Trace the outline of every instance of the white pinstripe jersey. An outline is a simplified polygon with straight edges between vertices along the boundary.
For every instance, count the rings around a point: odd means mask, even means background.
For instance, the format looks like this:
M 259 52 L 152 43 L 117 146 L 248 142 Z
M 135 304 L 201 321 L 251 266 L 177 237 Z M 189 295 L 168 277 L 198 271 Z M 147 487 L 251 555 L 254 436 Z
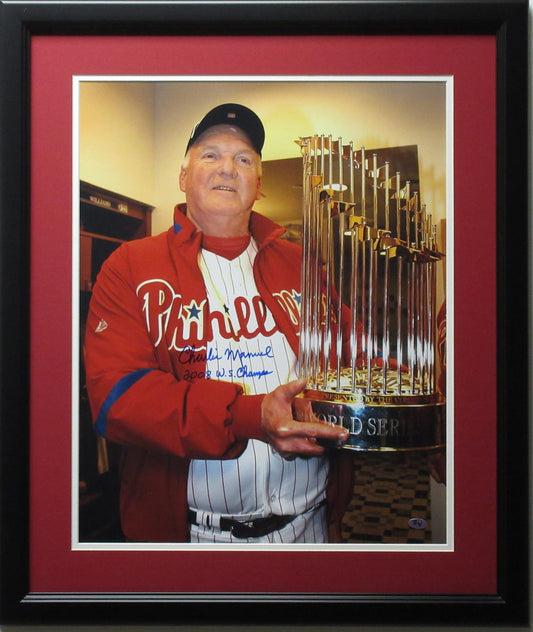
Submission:
M 213 339 L 208 342 L 207 374 L 210 378 L 241 383 L 246 394 L 260 394 L 269 392 L 295 378 L 296 357 L 285 337 L 278 329 L 272 315 L 259 297 L 253 274 L 253 262 L 257 252 L 256 242 L 252 238 L 249 246 L 239 257 L 229 260 L 206 250 L 200 250 L 199 265 L 204 277 L 210 312 L 219 311 L 226 321 L 226 331 L 230 322 L 234 333 L 232 340 L 220 335 L 215 319 L 213 323 Z M 193 460 L 190 466 L 188 484 L 189 507 L 197 511 L 245 520 L 273 514 L 301 514 L 324 498 L 327 473 L 327 461 L 324 457 L 286 461 L 262 441 L 250 440 L 243 454 L 236 459 L 222 460 Z M 247 324 L 245 335 L 238 335 L 244 317 Z

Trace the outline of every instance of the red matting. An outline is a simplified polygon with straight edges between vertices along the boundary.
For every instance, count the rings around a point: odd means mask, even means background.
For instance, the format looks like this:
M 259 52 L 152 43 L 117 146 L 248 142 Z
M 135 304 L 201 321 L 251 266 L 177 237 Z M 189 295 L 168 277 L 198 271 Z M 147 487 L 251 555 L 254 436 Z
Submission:
M 176 37 L 172 38 L 36 36 L 32 38 L 31 69 L 32 142 L 31 275 L 31 449 L 30 582 L 31 592 L 97 591 L 214 592 L 427 593 L 491 594 L 497 590 L 496 516 L 496 432 L 495 127 L 495 38 L 482 36 L 396 37 Z M 455 552 L 191 551 L 71 551 L 71 351 L 72 75 L 236 75 L 329 75 L 334 68 L 334 75 L 454 75 L 455 107 L 455 429 Z M 327 52 L 335 52 L 334 65 Z

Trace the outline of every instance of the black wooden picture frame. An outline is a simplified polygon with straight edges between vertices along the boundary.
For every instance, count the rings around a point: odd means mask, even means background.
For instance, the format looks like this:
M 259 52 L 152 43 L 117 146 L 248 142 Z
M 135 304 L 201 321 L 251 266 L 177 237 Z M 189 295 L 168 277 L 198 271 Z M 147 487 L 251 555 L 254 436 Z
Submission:
M 426 0 L 407 2 L 401 0 L 349 1 L 339 2 L 272 2 L 94 3 L 0 2 L 1 130 L 0 190 L 1 322 L 1 599 L 1 623 L 265 623 L 380 624 L 485 625 L 527 625 L 529 620 L 528 541 L 528 291 L 527 128 L 527 0 Z M 364 35 L 429 35 L 478 34 L 495 36 L 497 49 L 497 350 L 498 498 L 498 593 L 493 595 L 446 594 L 397 595 L 380 594 L 348 595 L 251 594 L 198 595 L 194 598 L 179 600 L 146 594 L 104 595 L 90 601 L 67 593 L 28 600 L 31 553 L 29 549 L 30 365 L 30 195 L 30 45 L 34 35 L 179 35 L 291 35 L 295 34 Z

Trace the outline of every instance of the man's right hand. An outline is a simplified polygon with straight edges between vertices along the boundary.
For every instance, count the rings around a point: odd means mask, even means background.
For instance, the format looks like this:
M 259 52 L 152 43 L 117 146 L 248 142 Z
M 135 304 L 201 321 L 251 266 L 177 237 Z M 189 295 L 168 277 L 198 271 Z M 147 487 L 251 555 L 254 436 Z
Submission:
M 283 458 L 290 460 L 298 456 L 316 456 L 322 454 L 325 448 L 316 441 L 322 439 L 331 442 L 346 441 L 348 437 L 348 431 L 341 427 L 328 424 L 320 421 L 315 416 L 316 421 L 296 421 L 293 416 L 292 404 L 294 397 L 300 393 L 305 388 L 306 382 L 304 378 L 280 386 L 264 397 L 261 409 L 261 423 L 265 441 L 271 445 Z

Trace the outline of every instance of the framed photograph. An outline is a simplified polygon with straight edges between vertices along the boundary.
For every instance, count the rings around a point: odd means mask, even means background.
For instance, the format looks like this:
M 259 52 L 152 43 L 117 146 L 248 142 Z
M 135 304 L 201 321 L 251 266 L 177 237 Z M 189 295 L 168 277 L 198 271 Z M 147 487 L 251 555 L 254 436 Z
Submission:
M 84 3 L 1 2 L 2 115 L 1 130 L 2 376 L 1 623 L 257 623 L 257 606 L 263 623 L 410 624 L 528 625 L 528 445 L 527 262 L 527 1 L 417 2 L 374 2 Z M 301 237 L 301 139 L 323 135 L 362 146 L 409 173 L 408 201 L 415 190 L 434 212 L 434 224 L 422 241 L 436 237 L 442 265 L 437 275 L 435 303 L 445 306 L 446 354 L 445 480 L 429 476 L 425 452 L 377 452 L 396 480 L 407 467 L 424 460 L 423 488 L 413 484 L 409 515 L 398 510 L 403 532 L 392 524 L 377 536 L 377 502 L 352 503 L 353 515 L 362 516 L 365 527 L 349 525 L 337 543 L 208 544 L 165 540 L 138 542 L 121 524 L 114 446 L 93 436 L 84 386 L 84 329 L 89 300 L 100 265 L 121 242 L 165 232 L 172 223 L 172 208 L 183 200 L 178 173 L 192 127 L 212 106 L 229 102 L 245 103 L 261 116 L 265 127 L 263 188 L 255 209 L 284 225 L 295 242 Z M 374 470 L 365 475 L 365 453 L 353 450 L 353 461 L 361 488 L 384 484 Z M 391 421 L 370 419 L 368 434 L 397 432 Z

